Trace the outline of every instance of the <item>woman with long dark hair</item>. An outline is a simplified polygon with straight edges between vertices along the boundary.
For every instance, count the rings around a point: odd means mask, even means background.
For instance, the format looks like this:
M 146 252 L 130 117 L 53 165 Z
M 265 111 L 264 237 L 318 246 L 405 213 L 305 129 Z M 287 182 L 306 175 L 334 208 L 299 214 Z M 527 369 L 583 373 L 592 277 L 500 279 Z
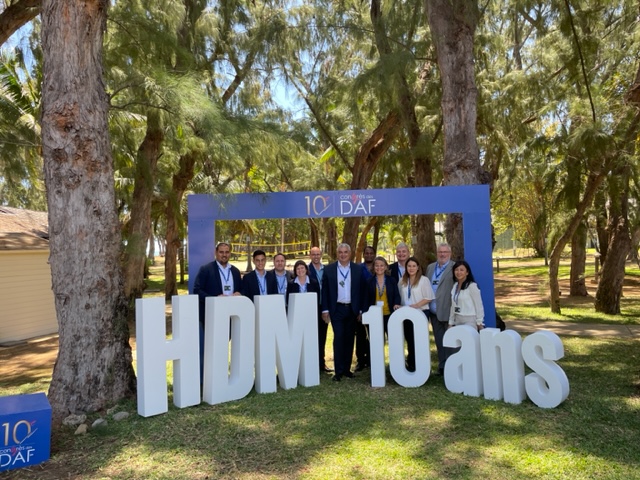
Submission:
M 452 269 L 454 280 L 454 285 L 451 292 L 452 302 L 449 320 L 449 327 L 460 325 L 469 325 L 480 330 L 484 327 L 484 309 L 479 289 L 471 271 L 469 264 L 463 260 L 459 260 L 454 264 Z
M 399 282 L 399 288 L 403 306 L 408 306 L 422 311 L 425 316 L 425 322 L 428 322 L 427 315 L 429 304 L 435 297 L 431 284 L 428 278 L 424 277 L 422 269 L 418 260 L 413 256 L 408 258 L 405 264 L 405 272 L 402 278 Z M 403 324 L 406 342 L 408 351 L 406 363 L 408 371 L 415 371 L 415 343 L 412 323 L 405 320 Z

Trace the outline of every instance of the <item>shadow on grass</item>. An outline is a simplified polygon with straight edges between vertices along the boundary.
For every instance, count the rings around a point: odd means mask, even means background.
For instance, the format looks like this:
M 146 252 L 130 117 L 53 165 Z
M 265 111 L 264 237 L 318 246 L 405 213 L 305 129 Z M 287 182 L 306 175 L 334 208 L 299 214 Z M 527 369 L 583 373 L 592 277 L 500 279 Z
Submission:
M 572 390 L 567 401 L 554 410 L 539 409 L 528 400 L 517 406 L 449 393 L 440 377 L 433 377 L 421 388 L 405 389 L 390 381 L 385 389 L 372 389 L 368 373 L 337 384 L 323 375 L 320 386 L 260 395 L 253 392 L 242 400 L 214 406 L 204 405 L 181 410 L 172 407 L 167 414 L 145 419 L 134 415 L 124 422 L 110 424 L 102 430 L 95 429 L 83 437 L 74 437 L 70 429 L 60 431 L 54 438 L 54 458 L 42 467 L 14 472 L 0 478 L 161 478 L 184 479 L 219 478 L 493 478 L 640 478 L 640 400 L 638 396 L 638 341 L 564 338 L 566 357 L 559 362 L 569 378 Z M 134 402 L 121 405 L 129 411 L 136 411 Z

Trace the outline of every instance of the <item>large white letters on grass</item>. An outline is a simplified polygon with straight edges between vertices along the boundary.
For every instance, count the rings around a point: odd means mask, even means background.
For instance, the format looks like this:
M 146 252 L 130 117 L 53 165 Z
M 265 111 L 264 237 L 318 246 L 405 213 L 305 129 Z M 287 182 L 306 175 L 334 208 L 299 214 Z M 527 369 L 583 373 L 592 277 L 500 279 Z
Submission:
M 427 381 L 430 371 L 429 335 L 427 318 L 422 311 L 409 307 L 402 307 L 391 314 L 388 325 L 389 363 L 391 375 L 398 384 L 405 387 L 419 387 Z M 363 314 L 363 323 L 368 324 L 370 341 L 371 357 L 372 387 L 385 387 L 384 344 L 384 337 L 382 309 L 378 306 L 370 307 L 369 311 Z M 411 323 L 414 332 L 415 346 L 415 357 L 416 369 L 412 372 L 407 370 L 404 358 L 404 348 L 405 338 L 403 324 L 405 320 Z
M 317 301 L 316 293 L 290 294 L 288 314 L 285 312 L 284 297 L 279 295 L 255 296 L 256 316 L 256 339 L 255 346 L 256 370 L 255 388 L 258 393 L 270 393 L 276 391 L 276 369 L 281 388 L 287 389 L 295 388 L 298 383 L 303 386 L 314 386 L 319 384 L 318 358 Z
M 200 404 L 198 313 L 198 296 L 174 296 L 172 300 L 173 319 L 172 324 L 173 340 L 166 340 L 165 302 L 161 297 L 136 300 L 136 322 L 137 376 L 138 380 L 137 393 L 138 413 L 145 417 L 167 412 L 168 407 L 166 362 L 173 360 L 174 369 L 173 378 L 174 392 L 173 397 L 174 405 L 181 408 Z
M 535 372 L 525 376 L 526 391 L 530 399 L 538 406 L 542 408 L 555 408 L 567 398 L 569 393 L 569 383 L 565 373 L 554 361 L 564 357 L 564 349 L 560 338 L 552 332 L 541 330 L 524 339 L 522 346 L 522 352 L 525 363 Z
M 205 403 L 214 404 L 240 399 L 247 395 L 254 385 L 258 394 L 277 391 L 276 378 L 284 389 L 319 385 L 317 325 L 317 298 L 315 293 L 291 294 L 287 314 L 282 295 L 257 296 L 254 305 L 248 298 L 237 296 L 206 298 L 202 395 Z M 460 348 L 446 361 L 444 383 L 451 392 L 520 404 L 527 396 L 541 408 L 554 408 L 564 401 L 570 392 L 566 374 L 555 362 L 565 355 L 559 336 L 547 331 L 539 331 L 522 340 L 516 332 L 486 328 L 479 333 L 471 326 L 460 326 L 446 330 L 444 346 Z M 136 325 L 138 392 L 138 413 L 145 417 L 164 413 L 168 410 L 166 362 L 173 361 L 174 369 L 173 390 L 174 404 L 180 408 L 200 404 L 200 384 L 198 296 L 190 295 L 173 297 L 173 338 L 167 341 L 164 305 L 162 298 L 140 299 L 136 301 Z M 389 316 L 388 331 L 390 372 L 397 383 L 406 387 L 419 387 L 429 379 L 430 367 L 428 323 L 424 312 L 408 307 L 402 307 Z M 371 386 L 385 387 L 383 316 L 381 307 L 373 306 L 363 316 L 363 323 L 369 325 L 371 356 Z M 415 336 L 416 370 L 410 373 L 405 366 L 403 321 L 411 322 Z M 534 372 L 524 377 L 524 363 Z
M 253 378 L 255 361 L 254 353 L 255 337 L 255 312 L 253 303 L 246 297 L 238 296 L 208 297 L 205 302 L 205 327 L 203 400 L 211 405 L 243 398 L 250 392 L 254 382 Z
M 445 385 L 449 391 L 456 393 L 463 393 L 470 396 L 479 396 L 483 394 L 480 342 L 477 330 L 467 325 L 462 325 L 447 330 L 444 337 L 443 342 L 444 346 L 455 348 L 461 347 L 459 351 L 450 356 L 446 361 L 444 375 Z
M 508 330 L 502 333 L 496 328 L 487 328 L 480 331 L 482 374 L 485 398 L 493 400 L 503 400 L 508 403 L 519 404 L 526 398 L 524 384 L 524 366 L 521 347 L 522 343 L 521 336 L 514 331 Z
M 565 373 L 555 362 L 565 356 L 560 338 L 552 332 L 543 330 L 534 333 L 522 341 L 517 333 L 509 330 L 501 332 L 497 329 L 483 329 L 480 334 L 472 327 L 463 325 L 448 329 L 444 338 L 444 346 L 461 347 L 460 351 L 449 357 L 445 366 L 445 384 L 450 391 L 478 397 L 484 392 L 485 398 L 492 399 L 504 398 L 506 402 L 518 404 L 528 395 L 532 402 L 542 408 L 554 408 L 564 401 L 569 393 L 569 383 Z M 524 377 L 524 363 L 535 372 Z

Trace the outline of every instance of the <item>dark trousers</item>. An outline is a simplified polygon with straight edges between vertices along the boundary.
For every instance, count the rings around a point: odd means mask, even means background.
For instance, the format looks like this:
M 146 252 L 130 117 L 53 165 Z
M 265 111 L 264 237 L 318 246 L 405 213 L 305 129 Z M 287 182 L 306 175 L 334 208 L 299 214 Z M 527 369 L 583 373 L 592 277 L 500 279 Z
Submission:
M 326 366 L 325 361 L 325 351 L 326 341 L 328 329 L 328 324 L 322 319 L 321 312 L 319 312 L 318 321 L 318 331 L 319 353 L 319 367 L 322 371 Z
M 369 326 L 357 321 L 356 328 L 356 339 L 355 350 L 357 361 L 359 366 L 370 366 L 370 346 L 368 334 L 368 327 Z
M 349 305 L 337 304 L 335 313 L 331 318 L 331 323 L 334 334 L 334 339 L 333 343 L 335 372 L 336 375 L 343 375 L 351 371 L 351 364 L 353 355 L 355 331 L 356 327 L 356 316 Z
M 430 312 L 428 317 L 430 318 L 435 342 L 437 350 L 438 360 L 438 370 L 442 371 L 448 357 L 453 353 L 453 349 L 443 346 L 443 338 L 447 330 L 448 322 L 441 322 L 436 315 Z

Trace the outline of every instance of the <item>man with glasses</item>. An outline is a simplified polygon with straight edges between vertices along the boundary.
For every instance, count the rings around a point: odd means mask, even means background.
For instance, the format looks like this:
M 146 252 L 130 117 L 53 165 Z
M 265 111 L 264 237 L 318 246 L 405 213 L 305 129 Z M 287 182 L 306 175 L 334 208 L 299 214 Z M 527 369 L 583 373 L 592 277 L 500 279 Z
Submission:
M 451 353 L 451 349 L 443 346 L 443 338 L 447 328 L 449 316 L 451 308 L 451 291 L 453 287 L 453 281 L 451 255 L 451 249 L 449 245 L 445 243 L 441 243 L 437 248 L 437 261 L 427 267 L 426 277 L 430 280 L 436 298 L 430 304 L 429 316 L 431 323 L 438 355 L 438 367 L 437 374 L 442 376 L 447 358 Z

